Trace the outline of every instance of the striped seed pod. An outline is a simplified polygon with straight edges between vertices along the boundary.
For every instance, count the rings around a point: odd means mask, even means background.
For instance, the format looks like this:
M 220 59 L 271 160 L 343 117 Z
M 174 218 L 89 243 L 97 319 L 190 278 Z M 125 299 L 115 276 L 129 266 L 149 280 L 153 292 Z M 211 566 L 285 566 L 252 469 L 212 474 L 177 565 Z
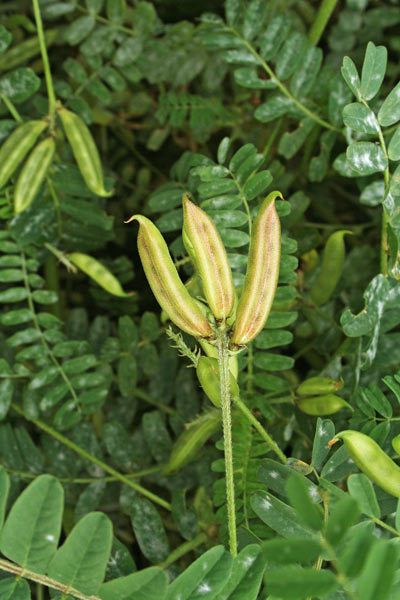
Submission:
M 274 191 L 269 194 L 262 204 L 253 226 L 250 244 L 248 263 L 243 289 L 238 305 L 236 319 L 230 342 L 231 350 L 240 347 L 248 343 L 257 336 L 264 326 L 271 308 L 277 285 L 279 273 L 280 255 L 280 224 L 278 215 L 275 208 L 275 199 L 282 196 L 280 192 Z
M 25 210 L 31 205 L 37 194 L 46 176 L 47 171 L 52 162 L 55 150 L 55 143 L 53 137 L 47 137 L 34 148 L 22 169 L 16 184 L 14 198 L 14 211 L 16 215 Z
M 17 168 L 24 159 L 36 142 L 41 133 L 46 129 L 47 125 L 46 121 L 36 120 L 31 120 L 19 125 L 11 134 L 0 148 L 0 189 L 4 186 Z
M 112 195 L 112 192 L 107 192 L 104 188 L 103 174 L 100 156 L 90 131 L 84 121 L 76 114 L 64 108 L 59 108 L 58 113 L 62 122 L 68 141 L 72 149 L 77 165 L 86 184 L 91 191 L 97 195 L 105 197 Z
M 228 318 L 234 308 L 235 294 L 231 271 L 224 246 L 215 225 L 205 212 L 190 201 L 188 196 L 184 194 L 183 201 L 184 221 L 183 236 L 184 242 L 190 256 L 195 263 L 195 267 L 202 280 L 205 297 L 212 312 L 217 321 L 223 321 Z
M 139 221 L 138 248 L 143 267 L 150 286 L 157 300 L 169 317 L 179 328 L 195 337 L 213 339 L 215 334 L 210 324 L 182 282 L 174 265 L 167 246 L 161 234 L 155 225 L 148 219 L 141 215 L 133 215 L 126 223 L 135 220 Z

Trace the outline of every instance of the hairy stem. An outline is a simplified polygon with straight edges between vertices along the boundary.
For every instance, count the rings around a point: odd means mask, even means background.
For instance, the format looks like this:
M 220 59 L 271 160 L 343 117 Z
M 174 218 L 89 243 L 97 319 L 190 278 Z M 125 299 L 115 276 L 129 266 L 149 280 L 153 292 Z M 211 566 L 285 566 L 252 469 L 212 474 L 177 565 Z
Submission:
M 222 416 L 223 424 L 224 450 L 226 485 L 227 508 L 230 551 L 233 557 L 237 556 L 236 516 L 235 511 L 234 477 L 233 470 L 232 436 L 231 429 L 231 409 L 230 386 L 229 360 L 228 347 L 228 341 L 225 329 L 220 329 L 217 334 L 217 339 L 218 359 L 220 382 Z
M 338 0 L 323 0 L 319 8 L 317 15 L 311 28 L 308 36 L 308 40 L 311 45 L 317 45 L 332 13 L 336 6 Z

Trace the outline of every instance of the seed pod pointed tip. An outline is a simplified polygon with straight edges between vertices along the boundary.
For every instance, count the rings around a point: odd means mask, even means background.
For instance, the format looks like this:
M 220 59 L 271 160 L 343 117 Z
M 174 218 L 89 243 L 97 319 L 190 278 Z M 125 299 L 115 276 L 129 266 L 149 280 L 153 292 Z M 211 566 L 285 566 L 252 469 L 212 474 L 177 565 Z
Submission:
M 236 320 L 230 343 L 231 349 L 238 349 L 255 338 L 264 326 L 271 308 L 277 285 L 279 272 L 280 258 L 280 222 L 275 206 L 275 200 L 277 196 L 282 197 L 281 191 L 274 191 L 269 194 L 262 203 L 254 224 L 250 244 L 248 263 L 242 294 L 238 304 Z
M 225 321 L 231 314 L 234 306 L 235 294 L 230 266 L 227 258 L 226 251 L 216 227 L 212 220 L 203 210 L 190 200 L 188 194 L 184 194 L 183 199 L 184 224 L 183 235 L 185 246 L 202 280 L 205 297 L 216 320 Z
M 173 322 L 184 331 L 194 336 L 213 340 L 215 334 L 210 324 L 186 289 L 179 276 L 171 257 L 166 243 L 159 230 L 148 218 L 141 215 L 133 215 L 128 221 L 135 220 L 139 221 L 138 248 L 144 270 L 151 288 L 157 300 Z

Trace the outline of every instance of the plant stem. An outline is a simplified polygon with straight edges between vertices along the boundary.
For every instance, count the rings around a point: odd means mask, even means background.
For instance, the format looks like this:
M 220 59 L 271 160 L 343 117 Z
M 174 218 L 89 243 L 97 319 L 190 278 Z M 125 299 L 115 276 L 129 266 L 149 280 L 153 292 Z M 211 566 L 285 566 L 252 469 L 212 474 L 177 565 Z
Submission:
M 228 349 L 228 341 L 225 329 L 219 329 L 217 333 L 218 364 L 219 368 L 221 399 L 222 418 L 223 424 L 224 450 L 226 485 L 227 509 L 230 551 L 233 557 L 237 557 L 236 515 L 235 510 L 234 478 L 233 469 L 232 437 L 231 428 L 231 409 L 230 386 L 229 358 Z
M 5 95 L 1 94 L 0 98 L 4 103 L 12 116 L 18 123 L 22 123 L 23 120 L 14 105 Z
M 276 443 L 266 431 L 255 417 L 242 401 L 241 401 L 239 397 L 233 397 L 232 399 L 234 403 L 246 417 L 251 423 L 258 432 L 267 443 L 271 449 L 279 458 L 284 464 L 287 462 L 287 458 Z
M 293 102 L 295 106 L 307 116 L 327 129 L 342 133 L 342 131 L 337 127 L 326 121 L 313 112 L 300 102 L 278 78 L 274 71 L 271 68 L 255 49 L 248 40 L 241 35 L 234 27 L 227 28 L 239 39 L 241 40 L 244 45 L 257 60 L 269 76 L 271 80 L 275 82 L 279 90 L 288 98 Z
M 56 106 L 56 98 L 54 90 L 49 61 L 45 39 L 39 4 L 39 0 L 32 0 L 34 13 L 37 29 L 37 33 L 39 41 L 45 76 L 48 96 L 49 104 L 49 112 L 50 118 L 54 121 Z
M 19 577 L 23 577 L 51 588 L 62 592 L 63 596 L 67 595 L 76 597 L 80 600 L 102 600 L 96 596 L 88 596 L 69 586 L 50 578 L 14 564 L 4 559 L 0 559 L 0 569 L 14 574 Z
M 317 45 L 325 28 L 330 17 L 336 5 L 338 0 L 323 0 L 319 8 L 317 15 L 313 24 L 309 32 L 308 40 L 311 45 Z
M 380 258 L 380 265 L 381 271 L 386 278 L 388 275 L 388 233 L 387 229 L 388 225 L 388 219 L 384 205 L 382 205 L 381 237 Z M 388 154 L 383 134 L 380 126 L 378 126 L 378 136 L 380 145 L 383 152 L 388 161 Z M 390 185 L 390 175 L 389 164 L 384 171 L 384 182 L 385 186 L 384 191 L 384 197 L 385 197 Z M 368 104 L 362 97 L 361 101 L 363 105 L 370 109 Z
M 158 565 L 160 568 L 165 569 L 186 554 L 197 548 L 199 546 L 203 544 L 207 539 L 207 535 L 204 533 L 200 533 L 194 538 L 184 543 L 177 548 L 172 552 L 170 554 L 166 560 Z
M 66 437 L 43 422 L 37 419 L 29 419 L 32 423 L 71 449 L 75 452 L 98 466 L 106 472 L 113 476 L 120 481 L 165 509 L 171 512 L 171 504 L 149 491 L 145 488 L 131 480 L 126 476 L 120 473 L 99 459 L 82 448 Z M 14 402 L 11 407 L 22 416 L 25 416 L 23 410 L 17 405 Z

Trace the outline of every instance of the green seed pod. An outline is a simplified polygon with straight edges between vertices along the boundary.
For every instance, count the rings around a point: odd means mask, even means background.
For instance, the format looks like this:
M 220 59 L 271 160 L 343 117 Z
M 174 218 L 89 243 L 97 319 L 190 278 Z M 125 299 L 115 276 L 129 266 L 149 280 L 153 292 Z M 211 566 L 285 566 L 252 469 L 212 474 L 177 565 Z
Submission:
M 327 394 L 325 395 L 308 397 L 300 399 L 297 404 L 298 407 L 303 413 L 314 416 L 325 416 L 334 414 L 343 408 L 346 407 L 353 411 L 353 408 L 342 398 L 333 394 Z
M 400 454 L 400 434 L 399 434 L 392 439 L 392 446 L 395 451 L 399 456 Z
M 133 295 L 125 292 L 117 278 L 101 263 L 89 255 L 81 253 L 73 253 L 67 254 L 67 258 L 81 270 L 108 292 L 116 296 L 123 297 L 128 297 Z
M 4 186 L 30 150 L 36 142 L 40 134 L 44 131 L 47 126 L 46 121 L 33 120 L 25 123 L 16 128 L 0 148 L 0 189 Z
M 327 377 L 316 376 L 308 379 L 301 383 L 299 387 L 297 388 L 296 393 L 301 396 L 328 394 L 335 392 L 341 389 L 343 385 L 343 381 L 337 381 Z
M 72 112 L 61 107 L 58 112 L 64 127 L 67 138 L 70 144 L 76 161 L 83 178 L 91 191 L 97 195 L 105 197 L 110 196 L 113 192 L 106 192 L 104 187 L 102 167 L 98 151 L 90 131 L 85 123 L 79 116 Z
M 278 281 L 280 258 L 280 224 L 278 215 L 275 208 L 275 199 L 282 196 L 280 192 L 274 191 L 264 200 L 253 225 L 247 269 L 242 293 L 240 297 L 237 309 L 236 321 L 230 342 L 231 348 L 241 347 L 254 339 L 264 326 L 271 308 Z
M 182 434 L 177 439 L 172 450 L 168 464 L 164 470 L 164 474 L 168 474 L 181 468 L 197 457 L 199 451 L 204 445 L 210 437 L 220 429 L 221 417 L 221 411 L 214 409 L 197 418 L 194 422 L 190 423 Z
M 223 321 L 228 318 L 233 309 L 235 300 L 235 292 L 233 284 L 231 271 L 224 246 L 215 225 L 205 212 L 189 200 L 186 194 L 183 198 L 184 224 L 184 242 L 190 256 L 201 279 L 206 300 L 213 314 L 218 321 Z
M 320 273 L 311 289 L 310 295 L 312 300 L 315 305 L 320 306 L 327 303 L 335 289 L 340 278 L 343 268 L 345 256 L 345 252 L 344 235 L 353 233 L 351 231 L 343 230 L 333 233 L 327 240 L 323 253 L 321 269 Z
M 15 45 L 4 53 L 0 58 L 0 72 L 13 69 L 13 68 L 23 64 L 32 58 L 40 54 L 40 42 L 39 38 L 36 34 L 35 36 Z M 44 35 L 47 49 L 55 41 L 59 30 L 55 29 L 48 29 Z
M 219 376 L 218 359 L 202 356 L 199 359 L 196 371 L 197 376 L 202 387 L 205 393 L 211 401 L 216 407 L 221 407 L 220 381 Z M 230 393 L 231 397 L 235 397 L 239 396 L 239 388 L 234 375 L 230 371 Z
M 28 159 L 22 169 L 16 184 L 14 198 L 14 210 L 15 214 L 22 212 L 30 206 L 38 192 L 45 178 L 48 169 L 53 159 L 55 148 L 55 143 L 53 138 L 49 137 L 40 142 L 32 151 Z
M 199 342 L 203 350 L 207 356 L 213 358 L 217 359 L 218 355 L 217 348 L 212 344 L 203 339 L 200 339 Z M 232 354 L 229 358 L 229 368 L 232 375 L 233 375 L 236 380 L 238 376 L 238 360 L 236 354 Z
M 349 455 L 359 469 L 381 488 L 393 496 L 400 498 L 400 468 L 382 449 L 372 438 L 360 432 L 351 430 L 345 430 L 335 435 L 335 438 L 342 439 Z
M 169 317 L 179 328 L 195 337 L 213 339 L 215 334 L 210 324 L 182 282 L 173 263 L 167 246 L 161 234 L 155 225 L 148 219 L 141 215 L 133 215 L 127 222 L 134 220 L 139 221 L 138 248 L 144 270 L 150 286 L 161 308 L 165 310 Z

